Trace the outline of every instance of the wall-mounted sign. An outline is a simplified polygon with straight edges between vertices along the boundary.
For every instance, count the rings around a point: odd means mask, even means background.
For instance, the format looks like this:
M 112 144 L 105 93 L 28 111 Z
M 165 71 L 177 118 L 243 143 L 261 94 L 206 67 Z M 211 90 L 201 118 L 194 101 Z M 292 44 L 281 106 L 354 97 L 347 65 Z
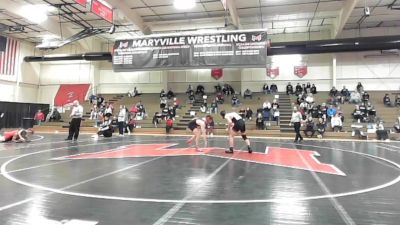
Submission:
M 91 11 L 97 15 L 111 23 L 113 22 L 113 10 L 102 3 L 96 0 L 93 0 L 92 3 L 91 7 Z
M 165 69 L 188 68 L 209 68 L 250 67 L 261 67 L 265 68 L 267 56 L 267 34 L 264 29 L 263 31 L 233 31 L 229 32 L 206 34 L 180 35 L 153 36 L 127 40 L 117 40 L 114 45 L 113 64 L 113 68 L 115 72 L 142 70 L 157 69 L 161 68 Z
M 308 70 L 307 65 L 302 65 L 298 66 L 294 66 L 294 74 L 299 77 L 301 78 L 305 76 L 306 74 L 307 76 Z
M 279 67 L 271 67 L 267 68 L 267 73 L 266 73 L 268 77 L 273 78 L 277 78 L 275 77 L 279 76 Z
M 222 76 L 223 78 L 223 69 L 221 68 L 214 68 L 216 69 L 212 69 L 211 71 L 211 75 L 215 80 L 219 80 Z
M 87 1 L 88 0 L 76 0 L 74 1 L 81 5 L 86 7 Z

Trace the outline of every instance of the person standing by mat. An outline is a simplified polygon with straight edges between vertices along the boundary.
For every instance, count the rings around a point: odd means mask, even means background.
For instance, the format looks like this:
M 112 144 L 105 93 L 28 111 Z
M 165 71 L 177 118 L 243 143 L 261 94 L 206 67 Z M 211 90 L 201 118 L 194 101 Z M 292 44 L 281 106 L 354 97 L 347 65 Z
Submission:
M 83 107 L 78 103 L 80 102 L 76 100 L 74 101 L 73 102 L 73 107 L 70 116 L 72 118 L 70 123 L 69 130 L 69 134 L 67 139 L 64 140 L 73 140 L 73 137 L 75 141 L 78 139 L 81 122 L 81 121 L 83 114 Z
M 235 112 L 227 113 L 225 111 L 221 111 L 220 114 L 223 118 L 227 120 L 228 124 L 229 144 L 229 150 L 224 151 L 231 154 L 235 151 L 233 150 L 234 146 L 234 138 L 237 134 L 241 133 L 240 134 L 247 145 L 248 153 L 252 153 L 252 149 L 250 145 L 250 140 L 247 138 L 246 133 L 245 123 L 243 119 L 239 114 Z
M 290 123 L 289 122 L 289 126 L 293 126 L 291 125 L 293 124 L 296 135 L 294 142 L 298 142 L 303 140 L 303 138 L 300 133 L 300 129 L 302 120 L 302 114 L 300 112 L 297 108 L 298 107 L 294 107 Z
M 189 129 L 193 132 L 193 136 L 186 142 L 190 145 L 195 139 L 195 145 L 196 151 L 201 151 L 203 150 L 199 149 L 199 142 L 200 136 L 202 136 L 204 141 L 204 148 L 207 147 L 206 125 L 207 121 L 211 120 L 210 119 L 210 116 L 208 115 L 205 120 L 205 121 L 201 119 L 195 118 L 191 120 L 188 124 L 188 129 Z

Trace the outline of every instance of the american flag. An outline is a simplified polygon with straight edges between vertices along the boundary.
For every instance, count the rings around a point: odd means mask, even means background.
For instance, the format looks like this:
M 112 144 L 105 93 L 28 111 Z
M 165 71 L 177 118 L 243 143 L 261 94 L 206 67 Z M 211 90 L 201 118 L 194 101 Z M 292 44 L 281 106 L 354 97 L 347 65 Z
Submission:
M 9 38 L 1 36 L 0 37 L 0 75 L 16 75 L 18 70 L 18 65 L 20 64 L 19 59 L 20 42 L 14 39 Z

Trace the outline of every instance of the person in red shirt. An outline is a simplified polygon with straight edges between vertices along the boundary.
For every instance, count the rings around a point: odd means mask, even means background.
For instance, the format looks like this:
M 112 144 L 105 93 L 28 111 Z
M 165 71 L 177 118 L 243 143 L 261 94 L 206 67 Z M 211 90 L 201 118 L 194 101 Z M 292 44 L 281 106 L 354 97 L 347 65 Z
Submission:
M 40 126 L 42 121 L 46 120 L 45 119 L 45 116 L 43 112 L 41 110 L 37 110 L 39 111 L 35 114 L 34 119 L 35 120 L 37 125 Z
M 166 134 L 169 134 L 171 130 L 173 127 L 173 122 L 174 124 L 172 117 L 169 117 L 166 121 Z
M 0 142 L 7 142 L 12 141 L 18 143 L 25 142 L 29 142 L 29 136 L 33 134 L 34 132 L 33 130 L 29 128 L 30 129 L 20 129 L 4 132 L 3 136 L 0 135 Z

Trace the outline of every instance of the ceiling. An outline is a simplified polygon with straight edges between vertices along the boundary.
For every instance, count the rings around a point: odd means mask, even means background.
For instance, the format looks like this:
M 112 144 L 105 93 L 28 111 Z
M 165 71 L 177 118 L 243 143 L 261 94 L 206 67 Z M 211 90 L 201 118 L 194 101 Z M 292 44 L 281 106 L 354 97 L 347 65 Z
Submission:
M 174 9 L 173 0 L 105 0 L 114 10 L 114 24 L 118 26 L 114 34 L 103 34 L 99 36 L 103 39 L 112 41 L 116 39 L 128 38 L 145 34 L 210 29 L 252 29 L 267 28 L 270 34 L 292 34 L 320 32 L 329 32 L 332 38 L 339 37 L 344 30 L 360 30 L 381 27 L 392 27 L 400 30 L 400 10 L 391 9 L 391 6 L 400 8 L 400 0 L 251 0 L 227 0 L 230 5 L 229 11 L 225 11 L 221 0 L 197 0 L 194 8 L 185 11 Z M 0 34 L 36 43 L 41 42 L 43 38 L 52 35 L 63 39 L 87 27 L 102 28 L 111 27 L 111 23 L 90 12 L 89 9 L 77 4 L 75 0 L 0 0 Z M 18 8 L 26 4 L 42 4 L 59 6 L 48 12 L 49 19 L 44 23 L 36 24 L 24 18 L 16 13 Z M 365 6 L 369 7 L 371 15 L 365 16 Z M 385 34 L 376 32 L 376 36 Z

